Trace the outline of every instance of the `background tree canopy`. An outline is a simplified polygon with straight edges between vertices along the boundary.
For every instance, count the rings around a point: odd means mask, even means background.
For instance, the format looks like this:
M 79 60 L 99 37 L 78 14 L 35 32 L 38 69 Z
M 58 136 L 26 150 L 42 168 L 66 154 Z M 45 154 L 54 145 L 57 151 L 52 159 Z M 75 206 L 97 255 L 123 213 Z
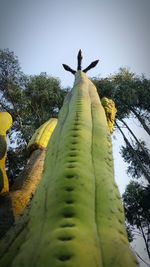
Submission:
M 0 51 L 0 110 L 7 111 L 12 115 L 13 119 L 13 126 L 9 132 L 10 144 L 8 152 L 7 159 L 8 175 L 11 180 L 15 178 L 19 173 L 21 169 L 25 166 L 27 160 L 27 156 L 26 147 L 28 142 L 35 131 L 41 124 L 47 120 L 52 117 L 57 117 L 59 110 L 62 105 L 63 101 L 66 91 L 61 88 L 60 81 L 56 78 L 49 76 L 45 73 L 41 73 L 40 75 L 30 76 L 26 76 L 21 70 L 19 62 L 17 57 L 12 52 L 7 49 Z
M 140 232 L 144 240 L 148 257 L 150 257 L 150 208 L 148 203 L 150 203 L 150 193 L 149 189 L 150 177 L 150 152 L 146 140 L 139 140 L 128 124 L 128 119 L 136 119 L 149 137 L 150 133 L 150 80 L 146 79 L 144 75 L 138 76 L 125 68 L 121 68 L 118 73 L 105 78 L 92 78 L 93 83 L 96 85 L 100 98 L 104 96 L 110 98 L 115 102 L 117 109 L 117 115 L 115 125 L 115 130 L 118 130 L 124 139 L 124 143 L 121 149 L 121 154 L 124 160 L 128 164 L 127 173 L 133 178 L 140 179 L 140 182 L 131 182 L 127 187 L 123 197 L 127 222 L 127 226 L 131 234 L 130 237 L 134 237 L 135 233 L 135 227 Z M 69 88 L 62 88 L 59 79 L 50 76 L 45 73 L 41 73 L 40 75 L 28 76 L 22 72 L 19 61 L 15 54 L 7 49 L 0 50 L 0 111 L 7 111 L 13 116 L 13 125 L 9 133 L 10 143 L 7 158 L 7 169 L 10 185 L 24 167 L 27 161 L 27 154 L 26 147 L 28 142 L 35 131 L 42 123 L 53 117 L 57 117 L 59 111 L 63 103 L 64 98 Z M 141 185 L 144 180 L 145 186 Z

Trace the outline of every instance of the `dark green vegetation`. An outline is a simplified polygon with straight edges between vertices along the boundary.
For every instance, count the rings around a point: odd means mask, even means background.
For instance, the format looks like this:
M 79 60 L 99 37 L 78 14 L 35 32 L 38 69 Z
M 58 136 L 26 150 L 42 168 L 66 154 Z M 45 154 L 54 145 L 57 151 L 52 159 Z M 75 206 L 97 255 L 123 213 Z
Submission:
M 128 225 L 133 235 L 133 237 L 140 236 L 142 237 L 144 241 L 147 254 L 150 260 L 150 185 L 146 186 L 144 186 L 138 183 L 139 182 L 132 181 L 127 187 L 125 193 L 123 194 L 123 198 L 125 210 L 125 213 Z
M 52 117 L 57 117 L 59 109 L 62 105 L 64 97 L 66 91 L 62 89 L 60 85 L 60 81 L 56 78 L 49 76 L 45 73 L 41 73 L 40 75 L 30 76 L 25 76 L 21 70 L 20 65 L 18 59 L 14 54 L 8 50 L 0 50 L 0 111 L 8 111 L 12 115 L 13 119 L 13 126 L 9 134 L 10 140 L 12 145 L 10 147 L 7 155 L 8 175 L 10 178 L 18 176 L 21 169 L 25 166 L 27 158 L 26 147 L 28 142 L 37 128 L 43 123 Z M 16 141 L 16 149 L 13 148 L 14 136 Z
M 0 50 L 0 110 L 7 111 L 13 116 L 14 124 L 9 134 L 11 143 L 8 153 L 8 158 L 7 162 L 8 168 L 8 175 L 10 180 L 16 176 L 25 165 L 27 160 L 26 145 L 34 132 L 43 122 L 52 117 L 56 117 L 61 106 L 67 90 L 61 88 L 59 80 L 50 76 L 45 73 L 35 76 L 26 76 L 21 70 L 19 62 L 14 53 L 7 50 Z M 97 88 L 100 97 L 105 96 L 112 99 L 115 103 L 117 108 L 116 130 L 123 136 L 124 142 L 121 152 L 124 159 L 128 164 L 128 174 L 134 178 L 139 178 L 139 186 L 141 186 L 141 181 L 146 181 L 144 190 L 148 191 L 148 185 L 150 181 L 150 155 L 146 140 L 139 140 L 128 125 L 128 119 L 136 118 L 137 121 L 147 134 L 147 136 L 150 135 L 150 127 L 149 123 L 150 119 L 150 80 L 145 78 L 144 75 L 138 76 L 130 72 L 126 69 L 121 69 L 118 73 L 107 78 L 94 78 L 92 79 Z M 13 148 L 13 135 L 17 136 L 17 148 Z M 147 219 L 143 210 L 143 220 L 147 221 Z M 149 231 L 145 231 L 146 239 Z M 146 196 L 147 204 L 149 201 L 148 196 Z M 134 206 L 135 200 L 133 199 L 132 205 Z M 140 201 L 139 208 L 140 210 L 141 204 Z M 134 226 L 136 225 L 134 220 Z

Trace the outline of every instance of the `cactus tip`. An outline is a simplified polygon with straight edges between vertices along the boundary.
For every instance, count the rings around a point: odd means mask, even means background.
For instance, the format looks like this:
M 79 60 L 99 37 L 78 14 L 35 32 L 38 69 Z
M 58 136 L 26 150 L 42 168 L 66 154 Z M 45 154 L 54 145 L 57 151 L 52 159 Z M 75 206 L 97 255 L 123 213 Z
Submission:
M 80 49 L 77 56 L 77 71 L 82 70 L 82 67 L 81 63 L 83 58 L 82 51 L 81 49 Z M 96 60 L 92 62 L 88 67 L 83 70 L 84 73 L 85 71 L 85 73 L 92 68 L 93 68 L 98 64 L 99 60 Z M 77 72 L 71 68 L 67 65 L 66 64 L 62 64 L 65 70 L 66 70 L 72 73 L 73 74 L 74 74 Z

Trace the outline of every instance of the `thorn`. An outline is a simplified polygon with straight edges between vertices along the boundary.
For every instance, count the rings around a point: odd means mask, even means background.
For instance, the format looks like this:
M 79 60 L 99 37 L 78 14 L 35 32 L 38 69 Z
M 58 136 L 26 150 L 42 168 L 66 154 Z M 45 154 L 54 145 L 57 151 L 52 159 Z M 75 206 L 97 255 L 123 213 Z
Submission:
M 82 54 L 82 50 L 80 49 L 77 56 L 77 61 L 78 65 L 77 66 L 77 70 L 81 70 L 82 69 L 81 64 L 83 58 Z
M 92 62 L 88 67 L 83 70 L 84 73 L 85 71 L 85 73 L 96 66 L 98 64 L 99 60 L 96 60 Z
M 71 72 L 73 75 L 77 72 L 75 70 L 71 69 L 68 65 L 64 64 L 62 64 L 65 70 Z

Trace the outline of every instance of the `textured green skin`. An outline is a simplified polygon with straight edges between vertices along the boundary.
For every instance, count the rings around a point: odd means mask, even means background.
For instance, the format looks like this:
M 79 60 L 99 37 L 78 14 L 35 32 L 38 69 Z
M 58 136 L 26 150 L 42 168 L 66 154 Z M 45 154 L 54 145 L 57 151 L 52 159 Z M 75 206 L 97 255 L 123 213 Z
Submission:
M 29 217 L 29 221 L 22 233 L 14 241 L 10 247 L 8 253 L 5 253 L 0 264 L 3 267 L 44 267 L 79 267 L 133 267 L 137 266 L 135 258 L 130 251 L 124 226 L 124 215 L 118 190 L 114 181 L 111 142 L 105 114 L 94 86 L 87 78 L 85 74 L 81 72 L 77 72 L 74 86 L 71 92 L 66 99 L 59 115 L 57 127 L 55 129 L 48 146 L 48 151 L 46 157 L 44 171 L 42 180 L 33 199 Z
M 97 92 L 95 88 L 91 84 L 91 91 L 90 89 L 91 99 L 91 108 L 93 120 L 93 150 L 92 150 L 94 170 L 96 179 L 96 199 L 95 203 L 96 207 L 96 220 L 98 232 L 99 236 L 103 262 L 103 267 L 130 267 L 137 266 L 137 260 L 132 254 L 130 250 L 124 223 L 125 221 L 123 208 L 118 188 L 115 182 L 114 178 L 114 174 L 112 152 L 111 140 L 105 114 L 102 106 L 98 97 L 96 97 Z

